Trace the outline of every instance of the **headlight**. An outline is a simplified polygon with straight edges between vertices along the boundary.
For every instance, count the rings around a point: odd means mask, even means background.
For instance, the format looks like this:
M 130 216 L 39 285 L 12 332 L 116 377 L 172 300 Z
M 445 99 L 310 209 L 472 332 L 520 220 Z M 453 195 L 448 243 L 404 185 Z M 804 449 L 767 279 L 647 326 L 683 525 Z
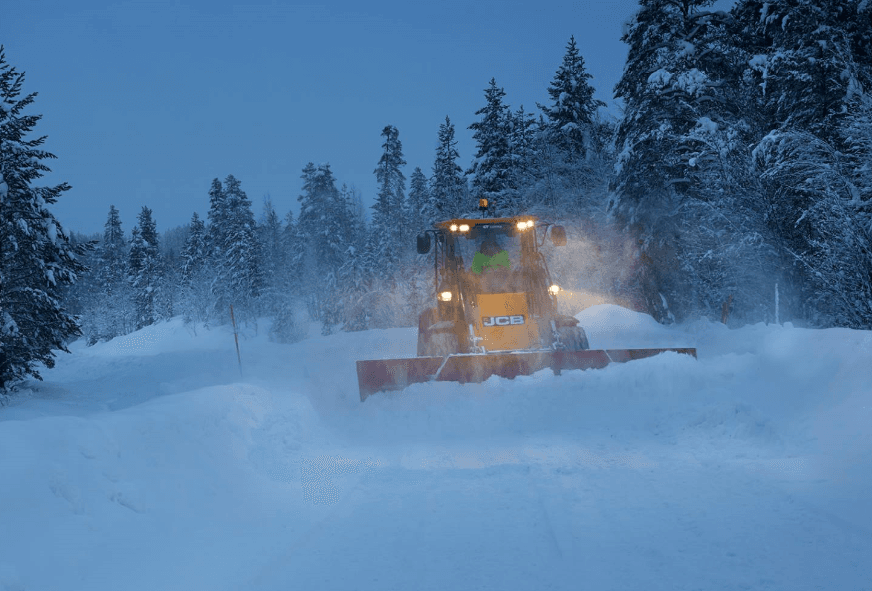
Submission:
M 558 285 L 554 284 L 549 287 L 549 290 L 550 294 L 556 296 L 560 290 L 560 288 Z
M 438 298 L 439 300 L 444 302 L 448 302 L 452 300 L 452 292 L 448 291 L 444 291 L 444 292 L 439 293 Z
M 458 230 L 458 226 L 456 224 L 452 224 L 450 227 L 450 231 L 455 232 Z
M 459 231 L 462 232 L 467 232 L 469 229 L 469 225 L 465 224 L 463 224 L 459 226 Z
M 520 230 L 524 230 L 533 226 L 533 221 L 531 220 L 525 220 L 527 221 L 522 221 L 517 223 L 517 228 Z

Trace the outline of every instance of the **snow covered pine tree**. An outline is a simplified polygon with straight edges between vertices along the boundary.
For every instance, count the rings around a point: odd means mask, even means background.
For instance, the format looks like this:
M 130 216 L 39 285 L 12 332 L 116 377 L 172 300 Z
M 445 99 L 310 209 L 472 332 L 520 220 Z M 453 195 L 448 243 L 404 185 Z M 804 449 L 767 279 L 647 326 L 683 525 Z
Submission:
M 303 193 L 298 197 L 300 212 L 295 239 L 301 242 L 299 249 L 300 289 L 306 298 L 310 318 L 322 322 L 322 333 L 331 334 L 335 325 L 339 324 L 339 295 L 338 272 L 347 257 L 348 246 L 346 233 L 351 217 L 347 201 L 341 197 L 329 163 L 316 165 L 310 162 L 303 168 Z
M 138 216 L 139 225 L 133 228 L 130 246 L 128 269 L 128 280 L 131 287 L 135 314 L 135 319 L 134 323 L 137 330 L 156 323 L 155 303 L 160 279 L 159 273 L 160 267 L 158 240 L 158 236 L 155 223 L 151 215 L 152 211 L 144 205 Z
M 742 68 L 747 59 L 728 36 L 729 14 L 704 10 L 713 0 L 644 0 L 622 39 L 630 45 L 627 64 L 614 92 L 626 101 L 626 111 L 617 135 L 619 154 L 611 213 L 640 239 L 647 264 L 641 279 L 641 289 L 650 312 L 661 322 L 683 317 L 694 311 L 715 313 L 728 296 L 759 281 L 745 276 L 747 268 L 764 266 L 762 239 L 755 220 L 753 188 L 748 186 L 749 124 L 739 88 Z M 736 302 L 751 307 L 760 297 L 751 293 Z
M 471 167 L 467 172 L 471 179 L 471 191 L 474 199 L 487 198 L 490 213 L 497 216 L 514 215 L 519 213 L 518 197 L 512 182 L 512 161 L 509 146 L 509 107 L 502 102 L 506 92 L 497 86 L 493 77 L 485 91 L 487 104 L 474 114 L 483 116 L 481 120 L 471 124 L 468 128 L 474 130 L 473 137 L 476 141 L 477 151 Z
M 430 198 L 429 182 L 420 167 L 416 167 L 410 177 L 410 186 L 408 198 L 409 220 L 410 227 L 415 234 L 431 226 L 434 220 L 428 210 Z
M 189 233 L 185 241 L 182 252 L 181 270 L 182 292 L 181 310 L 186 323 L 197 322 L 207 322 L 210 305 L 210 288 L 207 278 L 206 265 L 208 261 L 206 243 L 206 233 L 205 224 L 194 211 L 191 221 Z
M 9 390 L 28 375 L 40 380 L 38 364 L 54 367 L 55 350 L 68 352 L 66 342 L 81 334 L 77 319 L 65 311 L 59 303 L 60 286 L 72 284 L 85 269 L 75 258 L 84 253 L 75 249 L 59 223 L 48 209 L 62 192 L 72 188 L 65 183 L 52 187 L 33 187 L 32 183 L 50 169 L 40 161 L 56 157 L 38 148 L 46 138 L 25 139 L 42 116 L 23 114 L 24 109 L 33 103 L 36 92 L 19 99 L 25 73 L 20 73 L 6 63 L 4 47 L 0 46 L 0 391 Z
M 465 192 L 465 182 L 462 169 L 457 163 L 459 153 L 456 147 L 455 128 L 447 115 L 445 122 L 438 127 L 438 141 L 432 175 L 430 181 L 429 203 L 426 209 L 426 214 L 429 224 L 454 217 L 459 217 L 467 213 L 472 204 L 463 204 L 463 199 Z
M 568 44 L 563 60 L 547 90 L 552 102 L 549 106 L 538 105 L 547 117 L 547 123 L 545 131 L 570 161 L 585 155 L 589 141 L 589 127 L 599 107 L 606 107 L 605 103 L 593 97 L 594 90 L 588 81 L 593 77 L 586 71 L 583 57 L 579 53 L 575 40 L 573 35 Z
M 869 23 L 869 3 L 850 0 L 804 0 L 772 3 L 744 0 L 735 8 L 754 53 L 747 77 L 755 85 L 764 120 L 763 135 L 755 149 L 755 162 L 763 180 L 767 222 L 778 237 L 790 271 L 794 291 L 800 294 L 797 305 L 805 319 L 818 326 L 845 326 L 860 329 L 872 328 L 872 250 L 867 219 L 872 206 L 867 181 L 872 148 L 868 116 L 870 112 Z
M 98 249 L 98 258 L 99 274 L 95 279 L 98 283 L 98 328 L 95 337 L 100 340 L 110 340 L 114 337 L 128 333 L 132 328 L 129 319 L 130 288 L 125 279 L 127 246 L 125 242 L 119 214 L 115 206 L 111 205 L 104 228 L 103 240 Z
M 382 135 L 385 139 L 383 145 L 383 153 L 374 172 L 378 182 L 378 192 L 376 200 L 372 207 L 372 229 L 376 242 L 376 258 L 380 263 L 377 269 L 385 280 L 389 280 L 395 272 L 400 261 L 399 253 L 408 250 L 403 248 L 405 240 L 409 233 L 404 231 L 404 227 L 407 222 L 403 217 L 406 209 L 405 198 L 405 177 L 401 170 L 406 164 L 402 151 L 402 144 L 396 127 L 389 125 L 383 128 Z

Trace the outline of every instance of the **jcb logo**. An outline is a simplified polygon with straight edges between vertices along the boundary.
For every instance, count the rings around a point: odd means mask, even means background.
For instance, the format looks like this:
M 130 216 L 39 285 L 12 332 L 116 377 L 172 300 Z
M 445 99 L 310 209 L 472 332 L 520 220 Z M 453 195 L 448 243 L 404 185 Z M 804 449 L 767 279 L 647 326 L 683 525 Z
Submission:
M 488 327 L 498 326 L 519 325 L 524 324 L 524 315 L 513 315 L 511 316 L 499 316 L 483 317 L 482 322 L 483 326 Z

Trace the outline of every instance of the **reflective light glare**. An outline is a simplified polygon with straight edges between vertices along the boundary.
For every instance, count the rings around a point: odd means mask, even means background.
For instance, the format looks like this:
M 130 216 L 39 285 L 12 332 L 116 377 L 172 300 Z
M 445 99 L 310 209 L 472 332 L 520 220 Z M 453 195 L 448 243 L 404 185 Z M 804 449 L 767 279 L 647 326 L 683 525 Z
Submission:
M 444 291 L 439 294 L 439 299 L 442 301 L 446 302 L 451 301 L 452 297 L 452 292 L 448 291 Z

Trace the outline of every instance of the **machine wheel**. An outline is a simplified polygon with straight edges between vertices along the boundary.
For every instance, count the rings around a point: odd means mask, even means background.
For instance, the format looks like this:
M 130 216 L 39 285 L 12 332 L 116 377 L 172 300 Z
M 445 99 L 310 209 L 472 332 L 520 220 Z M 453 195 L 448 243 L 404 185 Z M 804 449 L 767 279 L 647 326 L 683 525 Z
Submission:
M 589 346 L 588 340 L 582 326 L 561 326 L 557 328 L 560 340 L 566 350 L 573 351 L 587 350 Z
M 417 337 L 417 356 L 427 356 L 426 350 L 428 345 L 429 338 L 429 327 L 433 324 L 432 317 L 434 310 L 430 308 L 421 313 L 419 317 L 419 323 Z
M 433 356 L 440 356 L 442 357 L 459 352 L 459 344 L 457 336 L 454 332 L 448 330 L 442 329 L 431 331 L 430 327 L 434 325 L 437 321 L 435 309 L 431 308 L 422 313 L 419 318 L 417 350 L 417 355 L 426 357 Z
M 429 335 L 428 341 L 425 347 L 425 356 L 438 357 L 443 357 L 457 353 L 459 349 L 457 336 L 452 332 L 436 332 Z

